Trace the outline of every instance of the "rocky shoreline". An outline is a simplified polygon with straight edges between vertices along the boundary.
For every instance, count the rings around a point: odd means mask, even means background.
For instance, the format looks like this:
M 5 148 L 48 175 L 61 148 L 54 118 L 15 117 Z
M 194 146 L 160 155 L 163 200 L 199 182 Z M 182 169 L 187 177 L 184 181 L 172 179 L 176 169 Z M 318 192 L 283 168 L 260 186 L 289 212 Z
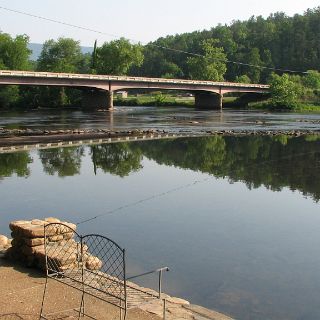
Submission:
M 20 129 L 8 129 L 0 128 L 0 148 L 15 146 L 30 145 L 52 143 L 73 142 L 71 141 L 89 143 L 97 143 L 121 141 L 132 140 L 138 140 L 158 138 L 190 137 L 199 136 L 213 136 L 217 135 L 232 136 L 261 135 L 259 136 L 274 136 L 285 135 L 298 137 L 305 135 L 320 135 L 320 129 L 314 130 L 254 130 L 250 129 L 246 130 L 204 130 L 193 132 L 189 130 L 169 131 L 153 129 L 141 130 L 137 129 L 133 130 L 115 131 L 107 129 L 91 129 L 59 130 Z

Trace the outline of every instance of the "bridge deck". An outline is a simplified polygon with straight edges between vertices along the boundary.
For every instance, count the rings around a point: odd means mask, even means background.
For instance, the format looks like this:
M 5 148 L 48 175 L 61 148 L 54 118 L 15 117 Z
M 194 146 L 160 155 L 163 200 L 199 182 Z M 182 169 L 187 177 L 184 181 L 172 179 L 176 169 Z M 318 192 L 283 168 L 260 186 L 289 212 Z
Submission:
M 105 75 L 81 74 L 61 73 L 43 72 L 25 71 L 5 70 L 0 70 L 0 78 L 11 77 L 35 78 L 48 79 L 70 79 L 104 81 L 111 81 L 115 82 L 119 81 L 124 82 L 155 83 L 167 84 L 167 85 L 171 84 L 175 85 L 180 84 L 187 85 L 200 86 L 198 85 L 211 87 L 213 86 L 218 87 L 233 87 L 238 88 L 259 89 L 263 89 L 268 90 L 270 86 L 261 84 L 250 84 L 227 82 L 200 81 L 198 80 L 174 79 L 156 78 L 141 77 L 127 76 Z

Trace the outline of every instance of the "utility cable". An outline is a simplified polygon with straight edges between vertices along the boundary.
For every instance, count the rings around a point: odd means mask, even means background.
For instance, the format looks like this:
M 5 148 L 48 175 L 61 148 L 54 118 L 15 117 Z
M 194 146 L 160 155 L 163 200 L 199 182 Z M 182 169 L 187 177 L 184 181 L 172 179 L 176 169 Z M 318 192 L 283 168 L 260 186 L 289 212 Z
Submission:
M 44 17 L 21 11 L 8 8 L 0 6 L 0 9 L 15 13 L 16 13 L 27 16 L 43 20 L 59 24 L 87 31 L 104 35 L 110 36 L 116 38 L 117 38 L 120 36 L 112 34 L 89 28 L 80 26 L 65 22 L 49 18 Z
M 116 208 L 97 215 L 87 219 L 81 220 L 75 224 L 78 225 L 86 223 L 92 221 L 101 217 L 113 214 L 124 209 L 132 207 L 154 199 L 160 198 L 175 192 L 185 189 L 189 188 L 198 184 L 200 184 L 212 179 L 211 174 L 210 176 L 200 180 L 196 180 L 192 182 L 187 184 L 181 185 L 175 188 L 159 193 L 155 194 L 139 200 L 120 206 Z M 292 154 L 291 156 L 287 156 L 281 157 L 277 159 L 263 161 L 256 164 L 250 165 L 247 166 L 247 169 L 255 166 L 259 166 L 268 164 L 276 161 L 280 161 L 292 158 Z M 294 157 L 298 157 L 307 155 L 308 154 L 312 154 L 316 152 L 303 152 L 305 153 L 295 154 Z M 231 174 L 235 170 L 231 170 Z
M 98 30 L 65 22 L 29 13 L 0 6 L 0 9 L 11 12 L 39 19 L 55 23 L 71 27 L 78 29 L 87 31 L 103 35 L 106 35 L 115 38 L 121 38 L 121 36 L 114 34 L 108 33 Z M 286 73 L 290 73 L 307 74 L 307 71 L 303 71 L 295 70 L 270 67 L 235 61 L 227 59 L 215 59 L 215 61 L 221 61 L 227 63 L 255 68 L 268 70 L 282 72 Z M 205 58 L 205 56 L 201 54 L 191 52 L 159 45 L 153 43 L 149 43 L 144 46 L 150 46 L 169 51 L 177 53 L 181 53 L 186 55 Z M 140 43 L 142 42 L 132 39 L 127 39 L 134 43 Z

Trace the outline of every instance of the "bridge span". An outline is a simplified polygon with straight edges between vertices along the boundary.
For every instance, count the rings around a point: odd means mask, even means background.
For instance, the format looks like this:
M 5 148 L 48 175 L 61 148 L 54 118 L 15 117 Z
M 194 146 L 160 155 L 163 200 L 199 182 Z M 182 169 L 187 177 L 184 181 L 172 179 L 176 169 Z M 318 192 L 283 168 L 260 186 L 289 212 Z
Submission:
M 42 72 L 25 71 L 4 70 L 0 70 L 0 85 L 17 85 L 40 86 L 51 86 L 72 87 L 83 90 L 83 105 L 90 107 L 97 107 L 113 109 L 113 93 L 119 90 L 138 89 L 175 90 L 188 91 L 194 93 L 195 97 L 195 106 L 198 108 L 221 109 L 223 95 L 227 93 L 267 93 L 269 90 L 269 86 L 260 84 L 249 84 L 226 82 L 218 82 L 180 79 L 149 78 L 145 77 L 105 75 L 79 74 Z

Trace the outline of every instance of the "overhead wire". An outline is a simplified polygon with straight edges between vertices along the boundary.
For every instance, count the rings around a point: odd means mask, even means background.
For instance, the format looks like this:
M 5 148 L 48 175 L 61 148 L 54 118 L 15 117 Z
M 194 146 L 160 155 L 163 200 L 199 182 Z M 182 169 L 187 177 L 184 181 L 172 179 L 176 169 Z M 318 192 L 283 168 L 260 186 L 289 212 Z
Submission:
M 127 208 L 133 207 L 139 204 L 155 199 L 163 197 L 181 190 L 186 189 L 191 187 L 208 181 L 212 179 L 212 175 L 200 180 L 196 180 L 192 182 L 161 192 L 126 204 L 105 212 L 86 219 L 80 221 L 75 224 L 80 225 L 95 220 L 104 216 L 110 215 Z M 292 158 L 292 155 L 288 156 L 284 156 L 273 160 L 268 160 L 257 163 L 252 165 L 248 165 L 247 168 L 252 168 L 250 167 L 265 165 L 276 161 L 280 161 Z M 305 155 L 314 153 L 316 152 L 304 152 L 299 154 L 294 154 L 294 157 L 306 156 Z
M 210 179 L 212 177 L 208 177 L 201 180 L 197 180 L 191 183 L 186 184 L 160 193 L 144 198 L 134 202 L 126 204 L 116 208 L 95 216 L 78 222 L 77 225 L 89 222 L 105 215 L 112 214 L 116 212 L 142 203 L 154 199 L 164 196 L 195 185 L 199 183 L 202 183 Z M 69 23 L 25 12 L 1 6 L 0 5 L 0 9 L 15 13 L 59 24 L 103 35 L 106 35 L 115 38 L 120 38 L 121 36 L 114 34 L 105 32 L 98 30 Z M 216 59 L 224 62 L 234 64 L 251 67 L 276 71 L 282 72 L 293 73 L 297 73 L 304 74 L 308 72 L 302 71 L 288 69 L 284 69 L 264 66 L 247 63 L 232 60 Z M 172 48 L 159 45 L 153 43 L 149 43 L 145 46 L 151 46 L 170 51 L 198 57 L 205 57 L 204 55 L 187 51 Z M 140 43 L 139 41 L 131 39 L 129 39 L 131 42 Z M 263 161 L 263 163 L 259 163 L 259 165 L 268 163 Z M 306 155 L 304 153 L 300 155 Z
M 0 9 L 10 12 L 16 13 L 27 16 L 39 19 L 46 21 L 55 23 L 82 30 L 104 35 L 115 38 L 121 38 L 121 36 L 114 34 L 90 28 L 69 23 L 62 21 L 49 18 L 18 10 L 12 9 L 6 7 L 0 6 Z M 215 59 L 216 61 L 220 61 L 228 63 L 233 64 L 255 68 L 268 70 L 282 72 L 286 73 L 290 73 L 307 74 L 307 71 L 302 71 L 289 69 L 285 69 L 265 66 L 253 64 L 237 61 L 226 59 Z M 196 57 L 200 57 L 204 58 L 206 56 L 201 54 L 187 51 L 163 46 L 151 42 L 144 45 L 149 46 L 155 47 L 160 49 L 183 54 Z M 137 43 L 141 43 L 140 41 L 132 39 L 127 39 L 132 42 Z

